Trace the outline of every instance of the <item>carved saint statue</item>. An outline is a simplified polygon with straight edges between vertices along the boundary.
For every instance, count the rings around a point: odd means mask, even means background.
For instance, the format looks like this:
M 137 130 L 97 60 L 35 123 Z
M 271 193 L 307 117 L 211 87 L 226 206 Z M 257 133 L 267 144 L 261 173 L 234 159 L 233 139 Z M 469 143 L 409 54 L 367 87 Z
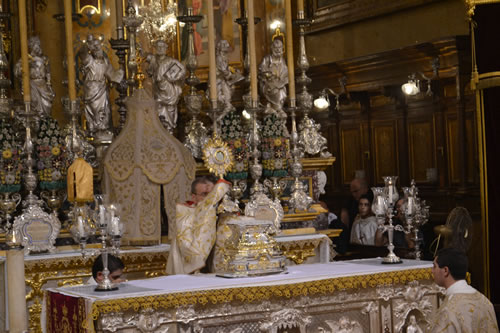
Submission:
M 244 78 L 239 71 L 229 66 L 227 55 L 230 50 L 230 46 L 227 40 L 220 40 L 216 46 L 216 67 L 217 71 L 216 77 L 218 104 L 223 108 L 222 113 L 218 118 L 221 119 L 230 112 L 236 110 L 234 106 L 232 105 L 231 100 L 234 88 L 234 84 L 243 80 Z
M 43 54 L 40 40 L 38 36 L 34 36 L 29 38 L 28 44 L 29 60 L 30 81 L 31 99 L 31 108 L 38 116 L 50 116 L 53 102 L 55 95 L 51 83 L 51 78 L 49 61 L 48 57 Z M 22 81 L 22 69 L 21 58 L 15 66 L 15 76 Z
M 88 128 L 93 137 L 97 132 L 97 136 L 112 136 L 111 111 L 111 107 L 109 97 L 109 83 L 113 82 L 118 83 L 123 79 L 124 74 L 122 69 L 115 70 L 111 64 L 107 56 L 103 50 L 102 41 L 98 38 L 91 34 L 88 34 L 86 42 L 79 50 L 79 56 L 81 60 L 81 65 L 80 70 L 82 74 L 83 82 L 83 99 L 85 106 L 85 115 L 87 120 Z
M 422 329 L 418 326 L 416 319 L 417 318 L 413 315 L 412 314 L 409 318 L 409 323 L 406 329 L 406 332 L 409 333 L 423 333 Z
M 178 114 L 177 105 L 179 101 L 186 74 L 186 70 L 185 66 L 175 59 L 170 57 L 166 54 L 168 47 L 166 42 L 162 40 L 158 40 L 155 44 L 156 54 L 149 54 L 146 59 L 149 64 L 147 72 L 151 77 L 153 82 L 153 94 L 154 98 L 157 103 L 158 113 L 162 123 L 171 133 L 176 126 Z
M 288 68 L 283 55 L 283 42 L 279 39 L 275 39 L 271 46 L 271 54 L 265 56 L 259 66 L 259 75 L 260 89 L 268 103 L 267 105 L 266 112 L 276 112 L 279 117 L 286 118 L 286 114 L 283 110 L 283 106 L 287 95 L 286 85 L 288 84 Z

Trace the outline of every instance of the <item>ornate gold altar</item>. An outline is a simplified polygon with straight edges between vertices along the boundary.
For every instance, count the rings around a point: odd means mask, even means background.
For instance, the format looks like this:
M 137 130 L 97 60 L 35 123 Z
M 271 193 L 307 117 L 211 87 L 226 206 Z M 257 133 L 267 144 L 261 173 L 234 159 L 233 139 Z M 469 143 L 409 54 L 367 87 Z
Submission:
M 381 265 L 378 258 L 345 262 L 291 266 L 288 274 L 274 275 L 244 279 L 226 279 L 208 275 L 170 276 L 140 281 L 132 281 L 121 287 L 121 292 L 110 296 L 97 294 L 87 287 L 60 288 L 50 290 L 47 298 L 55 312 L 64 305 L 71 312 L 79 313 L 73 318 L 65 318 L 71 327 L 93 331 L 102 332 L 198 332 L 202 333 L 235 332 L 328 332 L 405 332 L 413 316 L 418 326 L 425 332 L 433 312 L 438 306 L 442 289 L 433 284 L 430 262 L 407 260 L 399 266 Z M 47 323 L 54 322 L 54 313 L 47 313 Z M 46 332 L 56 332 L 52 326 Z
M 44 290 L 51 287 L 60 287 L 78 285 L 84 284 L 91 274 L 94 257 L 84 257 L 76 250 L 66 249 L 62 247 L 57 254 L 51 255 L 40 255 L 30 256 L 25 258 L 25 272 L 26 280 L 27 302 L 29 314 L 29 329 L 31 333 L 42 333 L 42 320 L 41 320 L 43 296 Z M 129 249 L 122 251 L 121 257 L 125 265 L 125 271 L 127 278 L 134 279 L 154 277 L 164 275 L 168 254 L 169 245 L 162 245 L 154 247 Z M 3 274 L 0 275 L 0 282 L 4 278 Z M 0 273 L 2 273 L 2 268 L 0 264 Z M 0 310 L 5 303 L 3 301 Z

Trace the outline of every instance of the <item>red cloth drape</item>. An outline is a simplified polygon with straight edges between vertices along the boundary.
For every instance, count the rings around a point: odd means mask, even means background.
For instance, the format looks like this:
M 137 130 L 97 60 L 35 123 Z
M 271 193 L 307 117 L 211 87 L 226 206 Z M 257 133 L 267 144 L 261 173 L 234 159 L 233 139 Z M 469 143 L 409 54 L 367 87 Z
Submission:
M 47 295 L 46 300 L 47 333 L 84 333 L 87 331 L 82 327 L 85 320 L 85 305 L 83 299 L 76 297 L 68 296 L 49 291 Z

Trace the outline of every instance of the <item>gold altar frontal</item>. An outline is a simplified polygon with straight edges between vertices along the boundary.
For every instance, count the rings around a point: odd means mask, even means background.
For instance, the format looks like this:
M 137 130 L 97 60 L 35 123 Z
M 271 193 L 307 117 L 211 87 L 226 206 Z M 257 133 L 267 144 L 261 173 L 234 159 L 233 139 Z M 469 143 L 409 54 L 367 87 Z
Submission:
M 57 323 L 64 319 L 79 332 L 167 332 L 199 333 L 238 332 L 242 333 L 259 332 L 339 332 L 342 328 L 349 332 L 404 332 L 412 315 L 424 331 L 438 306 L 442 289 L 433 284 L 430 262 L 407 260 L 401 265 L 380 265 L 380 259 L 366 259 L 344 262 L 291 266 L 288 274 L 242 279 L 225 279 L 210 275 L 178 275 L 140 281 L 132 281 L 123 285 L 118 293 L 105 295 L 95 293 L 90 286 L 52 289 L 48 291 L 47 298 L 51 308 L 57 310 L 64 306 L 72 313 L 80 313 L 72 318 L 54 317 L 53 313 L 47 313 L 47 323 Z M 54 326 L 49 325 L 47 332 L 57 332 Z

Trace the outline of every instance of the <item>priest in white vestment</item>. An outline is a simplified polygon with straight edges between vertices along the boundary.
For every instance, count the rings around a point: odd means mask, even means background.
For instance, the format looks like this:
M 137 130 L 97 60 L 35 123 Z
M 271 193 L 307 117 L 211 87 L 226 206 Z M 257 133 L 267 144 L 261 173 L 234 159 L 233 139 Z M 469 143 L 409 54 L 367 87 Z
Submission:
M 446 248 L 439 251 L 434 261 L 432 270 L 435 282 L 440 286 L 446 288 L 446 295 L 435 316 L 432 323 L 430 332 L 434 333 L 443 332 L 455 332 L 470 333 L 474 332 L 489 333 L 495 333 L 499 332 L 498 325 L 492 303 L 482 294 L 472 287 L 468 285 L 465 279 L 467 268 L 467 256 L 462 252 L 453 248 Z
M 167 266 L 167 274 L 188 274 L 197 272 L 205 266 L 208 257 L 216 241 L 216 226 L 217 220 L 216 209 L 218 203 L 231 188 L 231 184 L 225 180 L 221 179 L 215 184 L 206 178 L 199 178 L 193 183 L 192 190 L 192 201 L 176 205 L 176 215 L 174 231 Z

